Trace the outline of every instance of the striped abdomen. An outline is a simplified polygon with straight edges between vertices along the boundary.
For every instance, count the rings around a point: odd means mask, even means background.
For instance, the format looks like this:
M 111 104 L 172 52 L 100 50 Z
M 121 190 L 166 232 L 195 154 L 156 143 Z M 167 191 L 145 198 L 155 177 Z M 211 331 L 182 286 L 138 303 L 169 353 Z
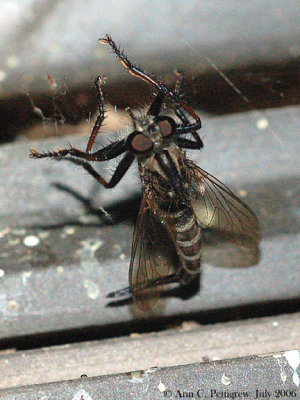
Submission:
M 176 212 L 174 216 L 175 218 L 176 242 L 177 247 L 179 255 L 181 259 L 184 269 L 190 274 L 195 274 L 199 272 L 200 266 L 200 260 L 202 241 L 201 229 L 192 209 L 193 208 L 187 207 Z

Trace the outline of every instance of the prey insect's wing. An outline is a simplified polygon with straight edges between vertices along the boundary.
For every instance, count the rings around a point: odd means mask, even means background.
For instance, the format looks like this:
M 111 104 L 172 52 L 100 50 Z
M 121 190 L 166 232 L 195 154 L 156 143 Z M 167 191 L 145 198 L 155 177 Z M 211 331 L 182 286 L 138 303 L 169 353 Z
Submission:
M 144 194 L 136 227 L 133 238 L 131 260 L 129 274 L 129 281 L 135 305 L 141 310 L 146 311 L 152 308 L 158 300 L 160 294 L 164 287 L 163 282 L 164 278 L 171 274 L 175 265 L 179 261 L 174 244 L 168 234 L 167 228 L 160 221 L 158 217 L 155 213 L 155 206 L 152 201 Z
M 191 201 L 194 212 L 197 218 L 204 227 L 208 228 L 220 237 L 223 242 L 219 245 L 224 247 L 224 243 L 229 242 L 235 245 L 233 252 L 243 252 L 244 256 L 247 254 L 248 260 L 248 265 L 253 265 L 258 257 L 258 244 L 261 238 L 261 233 L 258 221 L 251 209 L 232 192 L 224 184 L 189 160 L 189 166 L 192 176 L 192 184 L 193 188 L 191 197 Z M 245 263 L 243 262 L 236 260 L 236 265 Z

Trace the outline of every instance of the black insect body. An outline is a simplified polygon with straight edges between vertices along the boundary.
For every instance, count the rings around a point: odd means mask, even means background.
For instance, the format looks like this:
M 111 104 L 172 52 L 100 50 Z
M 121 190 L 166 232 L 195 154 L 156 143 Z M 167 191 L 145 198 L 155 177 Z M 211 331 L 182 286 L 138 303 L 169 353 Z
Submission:
M 109 294 L 108 297 L 119 297 L 131 294 L 137 307 L 145 311 L 153 307 L 165 285 L 171 283 L 189 284 L 199 272 L 201 264 L 202 232 L 203 228 L 208 228 L 240 248 L 256 252 L 260 238 L 260 231 L 257 219 L 251 210 L 223 184 L 187 158 L 184 149 L 200 149 L 204 146 L 197 132 L 201 127 L 200 118 L 180 96 L 180 86 L 183 76 L 179 73 L 174 92 L 169 90 L 163 83 L 134 66 L 116 46 L 113 40 L 108 35 L 99 42 L 110 45 L 113 51 L 125 68 L 133 75 L 155 86 L 158 91 L 145 116 L 138 118 L 129 110 L 134 130 L 127 138 L 110 144 L 106 147 L 93 153 L 92 148 L 98 132 L 104 119 L 104 105 L 101 87 L 101 77 L 97 78 L 95 83 L 99 97 L 99 114 L 89 139 L 85 152 L 72 147 L 66 149 L 41 153 L 31 148 L 31 158 L 45 158 L 49 157 L 70 160 L 81 166 L 87 171 L 101 184 L 107 188 L 112 188 L 119 182 L 135 159 L 137 159 L 143 190 L 141 206 L 133 238 L 132 251 L 129 275 L 130 287 Z M 115 158 L 125 152 L 110 181 L 106 181 L 90 164 L 89 161 L 103 161 Z M 176 122 L 174 118 L 162 114 L 161 110 L 165 95 L 174 103 L 172 109 L 180 122 Z M 191 134 L 193 139 L 187 139 L 186 134 Z

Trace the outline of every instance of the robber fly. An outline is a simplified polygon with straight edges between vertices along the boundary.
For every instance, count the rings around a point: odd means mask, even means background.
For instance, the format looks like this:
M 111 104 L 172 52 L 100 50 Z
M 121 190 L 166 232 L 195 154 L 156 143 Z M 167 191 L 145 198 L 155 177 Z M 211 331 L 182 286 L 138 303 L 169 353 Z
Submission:
M 103 149 L 92 152 L 93 144 L 104 119 L 104 104 L 101 86 L 101 77 L 97 78 L 95 84 L 98 94 L 99 114 L 93 128 L 85 152 L 70 146 L 66 149 L 40 153 L 35 149 L 31 149 L 30 157 L 35 158 L 46 158 L 67 159 L 81 166 L 106 188 L 113 188 L 120 180 L 136 158 L 143 189 L 140 210 L 133 238 L 129 278 L 130 287 L 109 294 L 108 297 L 119 297 L 131 295 L 137 307 L 145 312 L 153 307 L 166 284 L 175 283 L 187 286 L 199 273 L 201 264 L 202 232 L 204 228 L 208 228 L 242 248 L 257 249 L 260 238 L 260 231 L 257 218 L 250 209 L 223 184 L 186 157 L 185 149 L 201 150 L 204 144 L 198 134 L 201 127 L 201 121 L 199 117 L 183 99 L 180 93 L 182 74 L 178 73 L 177 80 L 174 91 L 169 90 L 165 84 L 132 64 L 116 45 L 110 36 L 106 35 L 100 42 L 109 45 L 120 62 L 132 75 L 149 83 L 157 89 L 157 93 L 147 112 L 142 117 L 138 117 L 128 108 L 128 112 L 132 120 L 133 130 L 126 138 L 112 143 Z M 109 160 L 124 154 L 111 179 L 107 182 L 88 162 Z M 173 118 L 162 113 L 162 107 L 166 96 L 172 103 L 171 111 L 175 112 L 178 122 Z M 191 138 L 187 138 L 187 134 L 191 134 Z

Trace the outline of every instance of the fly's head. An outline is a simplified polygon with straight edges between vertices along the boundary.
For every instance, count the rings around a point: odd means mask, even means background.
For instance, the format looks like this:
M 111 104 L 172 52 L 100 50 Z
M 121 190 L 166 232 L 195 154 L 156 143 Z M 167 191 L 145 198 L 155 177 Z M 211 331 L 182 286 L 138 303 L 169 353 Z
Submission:
M 136 155 L 139 160 L 144 161 L 153 158 L 156 154 L 160 154 L 168 147 L 174 143 L 174 135 L 176 131 L 176 123 L 170 116 L 158 116 L 156 117 L 148 114 L 140 119 L 133 118 L 135 130 L 127 137 L 127 147 L 130 152 Z
M 137 157 L 140 175 L 145 187 L 149 187 L 162 201 L 166 201 L 169 204 L 175 202 L 180 198 L 183 202 L 187 195 L 188 189 L 185 185 L 189 185 L 186 174 L 186 169 L 184 164 L 185 154 L 176 142 L 176 135 L 177 125 L 173 118 L 161 115 L 155 116 L 147 114 L 140 120 L 134 119 L 134 131 L 127 137 L 127 149 Z

